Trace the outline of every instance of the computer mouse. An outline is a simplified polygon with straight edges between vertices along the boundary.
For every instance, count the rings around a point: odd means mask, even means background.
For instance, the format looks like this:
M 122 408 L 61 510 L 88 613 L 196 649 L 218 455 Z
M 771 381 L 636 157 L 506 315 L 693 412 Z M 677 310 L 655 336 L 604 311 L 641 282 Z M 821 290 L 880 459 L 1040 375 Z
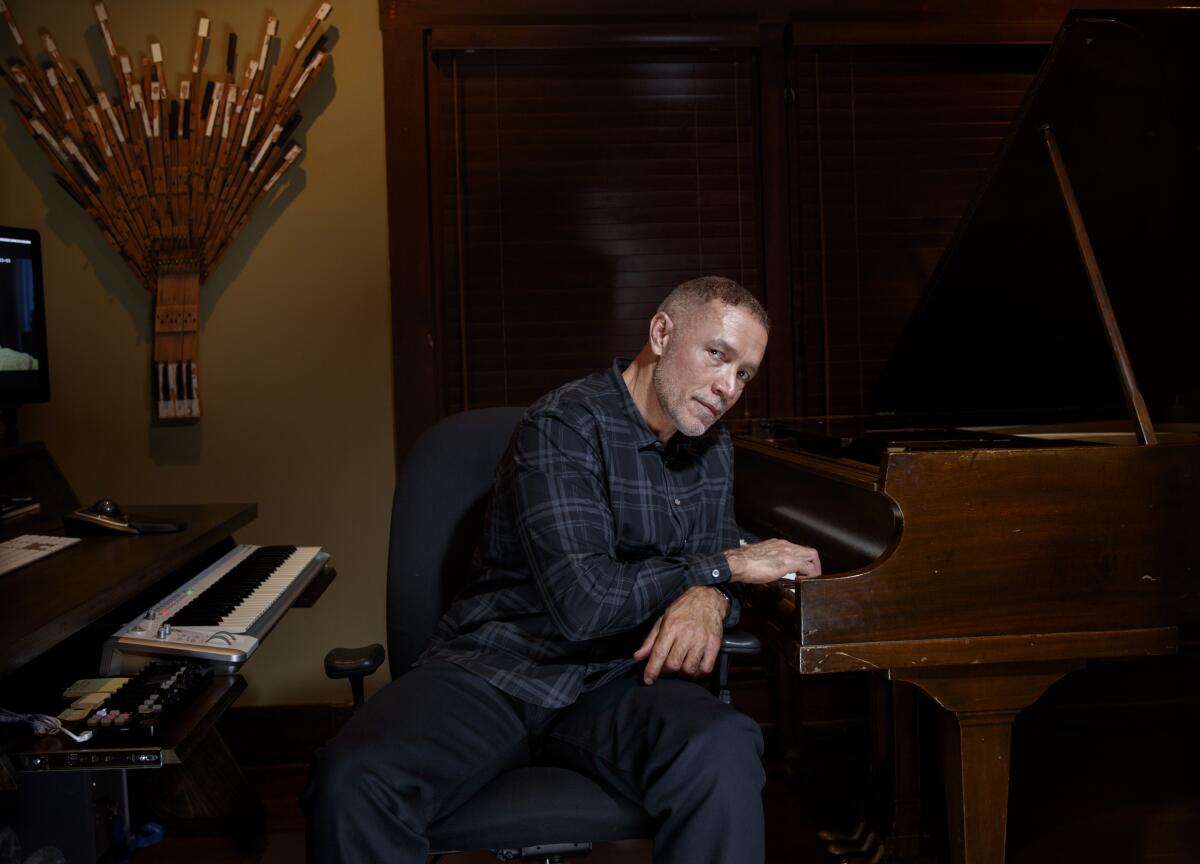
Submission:
M 88 508 L 89 512 L 99 516 L 102 516 L 114 519 L 121 519 L 124 515 L 120 507 L 113 499 L 103 498 L 98 500 Z

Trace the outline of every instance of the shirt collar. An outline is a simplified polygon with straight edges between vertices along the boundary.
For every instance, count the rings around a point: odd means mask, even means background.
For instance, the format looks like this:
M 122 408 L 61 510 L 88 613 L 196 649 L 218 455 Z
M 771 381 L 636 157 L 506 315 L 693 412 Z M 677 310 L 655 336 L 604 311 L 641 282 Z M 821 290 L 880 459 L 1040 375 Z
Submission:
M 609 380 L 619 399 L 628 422 L 631 436 L 639 449 L 661 445 L 658 437 L 650 428 L 635 402 L 623 378 L 623 373 L 633 360 L 619 357 L 614 360 L 609 373 Z M 661 448 L 668 452 L 695 454 L 699 451 L 700 446 L 707 443 L 718 426 L 714 425 L 701 436 L 689 437 L 677 431 Z
M 659 439 L 650 428 L 634 400 L 623 378 L 623 372 L 632 363 L 631 358 L 615 358 L 609 373 L 610 382 L 617 396 L 628 423 L 631 436 L 639 450 L 659 443 Z

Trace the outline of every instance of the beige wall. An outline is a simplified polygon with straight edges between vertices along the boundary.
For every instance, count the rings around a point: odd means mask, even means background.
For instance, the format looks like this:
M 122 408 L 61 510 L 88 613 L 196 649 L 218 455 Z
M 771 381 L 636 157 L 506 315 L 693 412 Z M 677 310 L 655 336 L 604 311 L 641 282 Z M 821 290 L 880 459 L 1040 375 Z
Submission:
M 251 686 L 240 704 L 279 704 L 346 699 L 344 682 L 325 682 L 320 663 L 327 648 L 384 639 L 383 580 L 393 470 L 382 58 L 375 0 L 340 0 L 329 21 L 336 31 L 332 62 L 306 102 L 299 140 L 305 150 L 278 205 L 260 208 L 202 292 L 201 354 L 205 416 L 197 426 L 152 427 L 149 400 L 151 299 L 85 214 L 53 182 L 48 161 L 30 140 L 6 100 L 0 107 L 0 223 L 39 229 L 44 245 L 52 392 L 51 402 L 21 410 L 22 438 L 45 441 L 83 500 L 106 495 L 125 503 L 255 501 L 261 516 L 237 536 L 243 542 L 321 544 L 331 551 L 340 576 L 314 609 L 292 611 L 245 669 Z M 259 48 L 268 12 L 278 17 L 283 40 L 295 39 L 318 5 L 317 0 L 274 0 L 266 4 L 208 0 L 201 4 L 144 0 L 106 0 L 116 41 L 137 56 L 154 38 L 162 43 L 173 90 L 191 56 L 199 8 L 212 20 L 213 42 L 206 69 L 214 73 L 224 62 L 226 32 L 239 34 L 239 75 Z M 48 28 L 62 52 L 96 79 L 103 49 L 90 0 L 6 0 L 30 43 Z M 0 57 L 17 54 L 6 28 L 0 32 Z

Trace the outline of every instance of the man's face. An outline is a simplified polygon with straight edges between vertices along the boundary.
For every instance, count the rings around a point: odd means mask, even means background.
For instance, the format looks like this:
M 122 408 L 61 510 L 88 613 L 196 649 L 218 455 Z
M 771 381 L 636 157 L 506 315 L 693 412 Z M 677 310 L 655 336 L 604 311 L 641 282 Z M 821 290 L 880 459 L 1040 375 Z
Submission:
M 756 374 L 766 348 L 768 335 L 763 325 L 746 310 L 714 300 L 679 321 L 671 321 L 667 334 L 662 340 L 661 354 L 654 372 L 654 385 L 660 404 L 676 428 L 687 436 L 700 436 L 737 402 L 750 379 Z

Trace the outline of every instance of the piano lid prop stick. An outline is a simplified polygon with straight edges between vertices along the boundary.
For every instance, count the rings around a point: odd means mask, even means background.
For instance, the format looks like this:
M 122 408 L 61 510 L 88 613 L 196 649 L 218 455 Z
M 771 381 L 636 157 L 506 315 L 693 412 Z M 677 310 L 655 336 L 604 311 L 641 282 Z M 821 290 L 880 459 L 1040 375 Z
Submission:
M 1157 436 L 1134 374 L 1124 343 L 1075 194 L 1053 130 L 1047 123 L 1042 129 L 1060 191 L 1070 219 L 1077 243 L 1118 371 L 1128 411 L 1135 425 L 1137 439 L 1141 445 L 1157 445 Z

